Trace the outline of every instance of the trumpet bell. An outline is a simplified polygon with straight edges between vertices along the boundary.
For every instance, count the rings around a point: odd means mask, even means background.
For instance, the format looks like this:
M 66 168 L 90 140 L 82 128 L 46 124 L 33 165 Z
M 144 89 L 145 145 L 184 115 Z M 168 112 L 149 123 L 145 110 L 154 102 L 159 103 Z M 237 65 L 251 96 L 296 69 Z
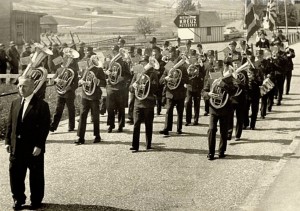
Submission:
M 94 94 L 97 84 L 94 83 L 94 82 L 96 78 L 95 74 L 93 74 L 95 73 L 89 70 L 88 69 L 83 79 L 85 82 L 82 87 L 84 92 L 87 96 L 90 96 Z
M 38 67 L 40 68 L 32 69 L 32 71 L 30 73 L 29 77 L 33 79 L 34 81 L 34 91 L 32 92 L 37 93 L 47 79 L 47 74 L 48 74 L 47 70 L 43 67 Z
M 98 68 L 103 68 L 103 65 L 101 61 L 100 60 L 99 56 L 97 55 L 92 55 L 90 59 L 90 64 L 91 62 L 90 66 L 92 66 L 92 65 Z
M 140 100 L 143 100 L 147 98 L 149 94 L 150 90 L 150 77 L 148 75 L 144 74 L 142 74 L 136 82 L 137 84 L 137 86 L 135 90 L 135 97 Z
M 67 89 L 71 84 L 74 78 L 74 74 L 75 75 L 73 70 L 69 68 L 64 68 L 58 78 L 58 82 L 56 84 L 56 88 L 58 93 L 62 95 L 66 93 L 67 91 Z
M 179 69 L 172 69 L 174 70 L 170 70 L 169 75 L 170 79 L 167 84 L 168 88 L 171 90 L 172 90 L 176 89 L 179 85 L 181 81 L 182 75 L 182 71 Z
M 63 49 L 64 56 L 70 57 L 74 59 L 77 58 L 79 58 L 80 55 L 79 52 L 71 48 L 68 47 Z
M 221 81 L 221 78 L 219 78 L 214 81 L 212 85 L 212 92 L 218 95 L 218 97 L 212 97 L 209 99 L 210 103 L 214 108 L 218 109 L 223 108 L 226 104 L 229 98 L 229 94 L 223 90 L 223 88 L 219 86 Z

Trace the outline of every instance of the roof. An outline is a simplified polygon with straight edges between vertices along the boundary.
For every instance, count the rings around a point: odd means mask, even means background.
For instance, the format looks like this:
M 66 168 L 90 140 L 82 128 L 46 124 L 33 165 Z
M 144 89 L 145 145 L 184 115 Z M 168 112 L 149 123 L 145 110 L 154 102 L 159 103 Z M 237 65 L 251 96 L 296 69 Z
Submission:
M 196 12 L 190 12 L 187 14 L 194 15 L 199 15 L 199 23 L 200 27 L 221 27 L 225 26 L 224 24 L 219 17 L 217 12 L 215 11 L 198 11 Z
M 29 11 L 17 10 L 12 10 L 12 12 L 17 13 L 29 14 L 36 15 L 41 17 L 47 15 L 46 13 L 42 13 Z
M 40 24 L 45 25 L 58 25 L 58 23 L 54 17 L 49 15 L 45 15 L 47 16 L 43 16 L 40 21 Z

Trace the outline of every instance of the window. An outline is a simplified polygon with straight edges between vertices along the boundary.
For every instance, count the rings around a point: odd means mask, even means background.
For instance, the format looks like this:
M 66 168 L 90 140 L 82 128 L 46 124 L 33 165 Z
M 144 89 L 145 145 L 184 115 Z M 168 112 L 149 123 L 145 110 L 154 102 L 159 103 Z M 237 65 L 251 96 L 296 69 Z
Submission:
M 211 27 L 207 27 L 207 36 L 211 36 L 212 35 L 211 32 Z

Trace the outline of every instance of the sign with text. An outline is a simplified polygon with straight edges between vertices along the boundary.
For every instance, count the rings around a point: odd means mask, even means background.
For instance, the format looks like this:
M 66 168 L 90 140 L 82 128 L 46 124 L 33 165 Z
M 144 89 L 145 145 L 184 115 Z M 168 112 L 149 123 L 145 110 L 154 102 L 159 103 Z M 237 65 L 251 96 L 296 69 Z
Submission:
M 199 15 L 178 15 L 174 21 L 175 25 L 179 28 L 199 28 Z

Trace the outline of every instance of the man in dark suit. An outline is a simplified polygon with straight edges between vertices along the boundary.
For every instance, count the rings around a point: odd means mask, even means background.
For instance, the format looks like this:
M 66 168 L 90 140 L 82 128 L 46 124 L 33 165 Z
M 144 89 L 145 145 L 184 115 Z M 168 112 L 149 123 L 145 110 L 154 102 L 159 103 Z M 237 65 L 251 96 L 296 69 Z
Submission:
M 11 67 L 11 69 L 10 73 L 13 74 L 18 74 L 19 72 L 18 68 L 19 66 L 20 55 L 16 47 L 16 45 L 14 41 L 11 41 L 9 45 L 9 49 L 7 50 L 7 54 L 9 59 L 9 63 Z
M 44 196 L 44 161 L 45 143 L 49 132 L 50 120 L 50 113 L 48 104 L 44 101 L 34 95 L 34 81 L 30 78 L 20 77 L 18 87 L 21 97 L 12 102 L 11 108 L 8 119 L 6 139 L 5 140 L 5 147 L 8 153 L 10 153 L 10 164 L 9 169 L 11 190 L 14 201 L 13 209 L 17 210 L 21 209 L 26 200 L 25 189 L 25 182 L 27 167 L 30 171 L 29 179 L 30 183 L 31 197 L 30 195 L 32 209 L 36 209 L 40 207 Z

